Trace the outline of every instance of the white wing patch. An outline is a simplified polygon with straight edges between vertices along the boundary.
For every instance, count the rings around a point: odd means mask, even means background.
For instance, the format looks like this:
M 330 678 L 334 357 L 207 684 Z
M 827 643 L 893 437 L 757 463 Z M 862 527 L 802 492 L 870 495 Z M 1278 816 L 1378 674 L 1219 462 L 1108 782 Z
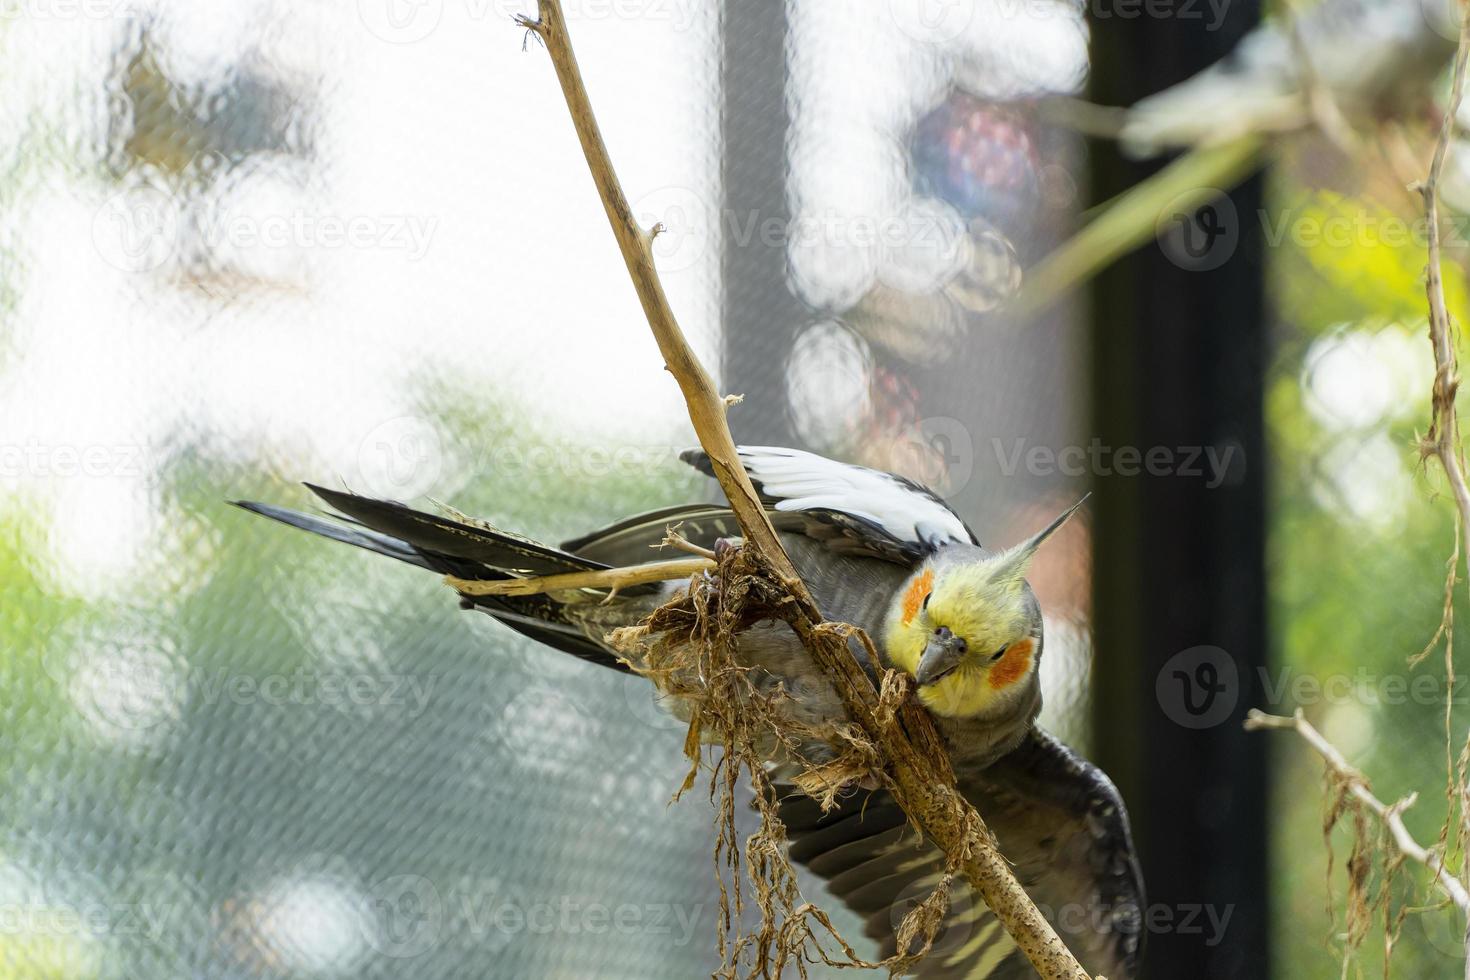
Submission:
M 777 499 L 775 510 L 785 512 L 824 510 L 840 512 L 872 524 L 899 542 L 930 549 L 952 541 L 968 543 L 974 539 L 965 524 L 946 504 L 917 485 L 870 468 L 837 462 L 814 454 L 787 448 L 743 446 L 738 451 L 747 471 L 766 496 Z

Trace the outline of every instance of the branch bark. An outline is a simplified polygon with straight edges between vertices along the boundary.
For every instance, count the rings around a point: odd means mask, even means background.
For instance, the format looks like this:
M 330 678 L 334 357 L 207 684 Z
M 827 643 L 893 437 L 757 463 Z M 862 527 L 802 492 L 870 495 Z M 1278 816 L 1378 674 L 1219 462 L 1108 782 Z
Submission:
M 617 590 L 629 586 L 689 577 L 703 571 L 713 571 L 717 566 L 714 560 L 703 557 L 642 564 L 617 568 L 557 574 L 548 576 L 487 580 L 469 580 L 446 575 L 445 583 L 457 591 L 468 595 L 527 596 L 554 591 L 590 588 Z
M 815 601 L 786 553 L 741 464 L 726 419 L 727 404 L 687 342 L 673 314 L 655 268 L 651 244 L 659 228 L 646 232 L 639 228 L 613 168 L 573 52 L 559 0 L 538 0 L 539 20 L 520 19 L 520 24 L 540 37 L 551 58 L 584 154 L 638 297 L 667 367 L 679 384 L 700 443 L 744 533 L 745 545 L 761 555 L 781 579 L 796 608 L 787 621 L 840 695 L 849 715 L 878 747 L 886 762 L 896 801 L 947 856 L 960 862 L 967 878 L 1041 976 L 1049 980 L 1087 980 L 1088 975 L 1018 883 L 976 811 L 959 794 L 943 743 L 928 713 L 908 696 L 895 725 L 880 718 L 878 693 L 848 647 L 849 630 L 824 621 Z M 871 641 L 857 634 L 871 652 Z
M 1461 455 L 1456 403 L 1459 380 L 1452 325 L 1445 301 L 1441 265 L 1441 232 L 1439 222 L 1438 186 L 1449 154 L 1463 97 L 1470 49 L 1470 8 L 1464 10 L 1453 71 L 1452 92 L 1444 116 L 1427 179 L 1419 186 L 1426 213 L 1428 233 L 1428 262 L 1426 270 L 1426 295 L 1429 307 L 1429 335 L 1435 358 L 1431 425 L 1421 445 L 1422 456 L 1435 455 L 1445 472 L 1456 507 L 1455 546 L 1448 564 L 1443 611 L 1439 628 L 1426 650 L 1410 662 L 1417 663 L 1444 636 L 1447 690 L 1454 690 L 1453 625 L 1453 594 L 1460 558 L 1460 543 L 1470 526 L 1470 490 L 1467 486 Z M 1466 980 L 1470 980 L 1470 899 L 1462 882 L 1431 854 L 1432 862 L 1410 854 L 1435 871 L 1435 881 L 1446 891 L 1465 916 Z M 1450 800 L 1458 796 L 1464 807 L 1463 771 L 1457 783 L 1453 766 L 1452 716 L 1453 698 L 1447 696 L 1444 717 Z M 1410 843 L 1400 820 L 1396 826 L 1389 824 L 1402 852 Z
M 1441 270 L 1441 235 L 1439 221 L 1438 187 L 1447 159 L 1459 109 L 1464 95 L 1467 55 L 1470 50 L 1470 11 L 1462 23 L 1454 70 L 1451 98 L 1445 114 L 1428 177 L 1419 187 L 1426 211 L 1428 231 L 1428 263 L 1426 277 L 1426 293 L 1430 309 L 1429 331 L 1435 357 L 1436 371 L 1432 394 L 1432 421 L 1423 444 L 1424 452 L 1437 456 L 1446 472 L 1456 504 L 1461 532 L 1470 527 L 1470 495 L 1459 454 L 1458 422 L 1455 413 L 1455 403 L 1459 382 L 1450 318 L 1446 307 Z

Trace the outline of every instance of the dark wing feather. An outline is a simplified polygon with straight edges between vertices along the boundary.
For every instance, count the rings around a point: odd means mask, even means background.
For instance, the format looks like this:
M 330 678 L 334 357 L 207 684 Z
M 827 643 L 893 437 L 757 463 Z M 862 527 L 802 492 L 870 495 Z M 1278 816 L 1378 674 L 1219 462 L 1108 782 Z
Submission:
M 961 775 L 960 790 L 980 811 L 1025 888 L 1089 972 L 1120 980 L 1138 977 L 1143 893 L 1123 802 L 1105 775 L 1046 733 L 1035 729 L 1018 748 L 983 772 Z M 825 816 L 811 799 L 796 794 L 782 800 L 781 811 L 791 838 L 791 856 L 827 880 L 832 894 L 865 919 L 867 933 L 880 942 L 884 956 L 894 953 L 894 932 L 908 910 L 928 895 L 943 868 L 940 852 L 907 826 L 903 814 L 886 792 L 859 793 Z M 951 890 L 951 908 L 935 946 L 915 970 L 923 978 L 1030 978 L 1036 974 L 991 913 L 962 881 Z
M 979 544 L 977 538 L 960 517 L 935 493 L 908 479 L 865 467 L 842 463 L 801 451 L 781 448 L 738 446 L 741 461 L 765 504 L 784 518 L 785 527 L 821 541 L 839 553 L 870 556 L 911 565 L 949 543 Z M 680 458 L 709 475 L 714 475 L 707 454 L 695 448 L 682 453 Z
M 443 516 L 419 511 L 398 503 L 305 484 L 311 491 L 342 514 L 367 527 L 406 542 L 417 548 L 472 561 L 515 575 L 536 576 L 604 568 L 608 566 L 479 522 L 469 523 Z
M 1141 870 L 1136 859 L 1126 807 L 1113 784 L 1101 770 L 1043 731 L 1035 730 L 1019 747 L 980 775 L 973 785 L 962 780 L 961 790 L 969 798 L 983 797 L 1006 803 L 981 809 L 998 835 L 1015 828 L 1013 847 L 1007 853 L 1034 899 L 1053 910 L 1082 905 L 1088 921 L 1065 937 L 1081 955 L 1084 951 L 1101 958 L 1097 971 L 1119 980 L 1137 975 L 1142 942 L 1142 916 L 1145 902 Z M 1027 831 L 1047 823 L 1054 831 L 1041 836 Z

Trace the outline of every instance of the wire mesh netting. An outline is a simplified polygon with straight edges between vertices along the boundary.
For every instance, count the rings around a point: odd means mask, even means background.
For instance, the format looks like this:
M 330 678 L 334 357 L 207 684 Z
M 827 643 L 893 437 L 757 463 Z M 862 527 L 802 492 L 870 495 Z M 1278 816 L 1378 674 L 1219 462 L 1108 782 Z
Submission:
M 712 494 L 675 456 L 693 437 L 629 288 L 545 56 L 509 20 L 530 5 L 458 1 L 203 5 L 123 2 L 29 7 L 0 21 L 0 203 L 0 534 L 3 811 L 0 833 L 0 976 L 33 978 L 350 976 L 693 977 L 716 965 L 711 810 L 698 793 L 667 805 L 684 772 L 681 730 L 639 682 L 535 646 L 483 616 L 461 613 L 434 577 L 272 526 L 225 504 L 242 497 L 307 507 L 300 479 L 423 504 L 430 497 L 544 540 L 556 541 L 629 513 Z M 746 402 L 731 415 L 736 437 L 776 439 L 935 482 L 988 542 L 1011 544 L 1074 500 L 1083 474 L 1026 463 L 1028 452 L 1078 443 L 1086 391 L 1077 327 L 1066 314 L 1021 333 L 994 311 L 1075 209 L 1075 143 L 1038 122 L 1029 97 L 1081 83 L 1086 30 L 1073 13 L 1012 21 L 933 15 L 924 4 L 650 2 L 566 5 L 578 51 L 611 151 L 641 219 L 666 223 L 657 259 L 685 331 Z M 1048 615 L 1047 723 L 1075 744 L 1086 740 L 1088 537 L 1079 523 L 1039 560 L 1033 581 Z M 768 250 L 775 267 L 731 258 Z M 861 926 L 834 908 L 849 937 Z

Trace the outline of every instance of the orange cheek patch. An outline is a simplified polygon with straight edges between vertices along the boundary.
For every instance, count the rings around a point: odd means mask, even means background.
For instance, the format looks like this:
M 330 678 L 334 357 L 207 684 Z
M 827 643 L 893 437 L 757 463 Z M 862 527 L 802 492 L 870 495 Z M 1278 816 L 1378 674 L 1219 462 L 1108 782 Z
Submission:
M 907 625 L 914 619 L 933 586 L 934 574 L 932 569 L 926 569 L 909 587 L 904 594 L 902 602 L 902 624 Z
M 998 689 L 1006 687 L 1026 676 L 1029 671 L 1034 650 L 1034 640 L 1027 638 L 1011 645 L 1000 661 L 991 667 L 988 676 L 988 683 L 991 688 Z

